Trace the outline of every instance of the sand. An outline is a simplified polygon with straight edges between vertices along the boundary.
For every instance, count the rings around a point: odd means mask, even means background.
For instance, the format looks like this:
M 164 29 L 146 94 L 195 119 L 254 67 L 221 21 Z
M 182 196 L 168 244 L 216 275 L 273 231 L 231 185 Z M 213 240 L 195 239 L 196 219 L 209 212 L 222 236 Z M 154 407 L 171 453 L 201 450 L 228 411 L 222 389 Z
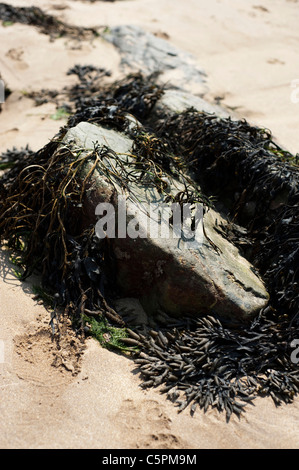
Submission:
M 107 351 L 91 338 L 83 345 L 73 336 L 68 324 L 63 326 L 60 350 L 51 340 L 49 325 L 50 313 L 33 298 L 32 287 L 39 279 L 32 279 L 23 284 L 16 278 L 7 251 L 1 251 L 0 258 L 0 448 L 16 448 L 187 449 L 299 448 L 299 401 L 276 408 L 270 398 L 257 399 L 240 421 L 234 416 L 227 425 L 224 417 L 211 409 L 205 414 L 199 410 L 192 418 L 187 411 L 178 414 L 176 408 L 157 390 L 143 390 L 133 362 L 129 358 Z M 277 0 L 254 1 L 250 0 L 136 0 L 115 2 L 47 1 L 14 1 L 10 4 L 21 6 L 34 4 L 70 23 L 82 26 L 136 24 L 148 31 L 164 37 L 174 45 L 193 54 L 207 74 L 208 97 L 212 102 L 219 97 L 222 104 L 253 123 L 270 128 L 279 142 L 295 154 L 299 147 L 298 135 L 299 103 L 291 102 L 292 81 L 298 78 L 296 51 L 299 45 L 297 1 Z M 74 77 L 65 75 L 67 70 L 76 63 L 102 66 L 112 71 L 112 80 L 122 75 L 119 66 L 120 57 L 114 47 L 100 39 L 79 43 L 63 38 L 53 41 L 30 26 L 17 24 L 6 27 L 0 26 L 1 53 L 0 68 L 2 76 L 13 92 L 2 107 L 0 115 L 0 151 L 29 144 L 36 151 L 52 138 L 66 120 L 53 120 L 56 105 L 49 103 L 37 107 L 25 92 L 47 88 L 61 89 L 74 82 Z

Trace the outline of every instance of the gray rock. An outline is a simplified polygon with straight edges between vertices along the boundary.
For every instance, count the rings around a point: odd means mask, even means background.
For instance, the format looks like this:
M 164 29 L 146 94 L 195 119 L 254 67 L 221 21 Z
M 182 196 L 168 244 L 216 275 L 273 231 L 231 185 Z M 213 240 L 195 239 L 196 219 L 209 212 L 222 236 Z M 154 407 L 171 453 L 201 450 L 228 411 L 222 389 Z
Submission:
M 132 297 L 138 299 L 146 312 L 154 316 L 159 310 L 175 316 L 205 314 L 213 311 L 221 317 L 245 320 L 253 317 L 268 301 L 268 295 L 263 283 L 254 272 L 250 263 L 241 256 L 237 248 L 215 230 L 216 218 L 219 222 L 226 223 L 213 209 L 208 211 L 198 225 L 195 240 L 191 242 L 175 238 L 171 226 L 169 238 L 149 236 L 148 224 L 156 215 L 148 213 L 147 202 L 163 202 L 164 198 L 156 189 L 133 181 L 125 191 L 122 187 L 123 181 L 108 174 L 106 169 L 112 168 L 114 172 L 117 165 L 133 166 L 134 159 L 130 154 L 133 143 L 127 136 L 83 121 L 75 127 L 69 130 L 65 138 L 65 143 L 71 144 L 74 152 L 84 149 L 87 153 L 95 145 L 111 147 L 117 156 L 108 154 L 101 159 L 86 188 L 86 197 L 84 203 L 85 217 L 91 222 L 99 202 L 113 202 L 118 217 L 116 196 L 120 194 L 126 197 L 127 210 L 125 222 L 128 230 L 133 221 L 135 231 L 138 223 L 139 234 L 143 231 L 143 237 L 132 238 L 128 236 L 121 238 L 110 237 L 110 245 L 116 258 L 117 282 L 123 297 Z M 169 186 L 169 192 L 176 193 L 182 186 L 182 182 L 172 180 Z M 168 227 L 167 215 L 163 215 L 159 227 Z M 86 167 L 84 177 L 91 167 L 91 161 Z M 207 237 L 203 233 L 203 224 Z
M 64 139 L 64 143 L 71 143 L 76 147 L 84 149 L 85 151 L 92 150 L 97 143 L 103 146 L 104 145 L 112 149 L 116 149 L 117 153 L 124 154 L 130 152 L 133 142 L 128 137 L 113 130 L 108 129 L 85 122 L 80 122 L 76 127 L 69 129 Z
M 152 34 L 135 25 L 122 25 L 110 28 L 108 33 L 104 34 L 104 38 L 115 45 L 118 49 L 121 55 L 121 65 L 131 70 L 140 71 L 144 74 L 150 74 L 156 72 L 167 73 L 167 80 L 175 78 L 176 83 L 186 84 L 192 82 L 200 85 L 197 91 L 206 92 L 207 88 L 205 81 L 205 72 L 197 66 L 196 62 L 192 55 L 178 49 L 167 41 Z
M 225 118 L 229 117 L 229 113 L 219 106 L 210 103 L 204 99 L 200 97 L 183 90 L 169 89 L 170 90 L 165 90 L 163 94 L 160 98 L 155 105 L 154 111 L 163 111 L 173 113 L 181 113 L 189 108 L 193 108 L 200 112 L 204 112 L 217 115 L 218 117 Z

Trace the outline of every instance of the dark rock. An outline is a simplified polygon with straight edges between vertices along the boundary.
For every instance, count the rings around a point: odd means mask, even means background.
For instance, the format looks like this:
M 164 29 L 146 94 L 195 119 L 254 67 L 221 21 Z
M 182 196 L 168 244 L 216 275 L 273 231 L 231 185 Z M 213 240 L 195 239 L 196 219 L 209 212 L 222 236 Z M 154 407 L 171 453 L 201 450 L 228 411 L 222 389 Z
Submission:
M 121 186 L 121 182 L 111 174 L 108 179 L 100 164 L 94 172 L 86 190 L 85 211 L 89 218 L 89 223 L 96 220 L 94 216 L 97 205 L 101 202 L 111 202 L 117 210 L 117 195 L 126 195 L 126 219 L 127 229 L 132 223 L 132 217 L 135 227 L 139 224 L 139 232 L 143 227 L 145 236 L 132 238 L 127 235 L 123 238 L 110 238 L 110 243 L 116 259 L 116 274 L 118 286 L 123 297 L 134 297 L 139 299 L 146 312 L 154 315 L 159 309 L 175 316 L 204 314 L 213 311 L 221 317 L 243 320 L 252 318 L 268 301 L 268 295 L 262 282 L 253 271 L 250 264 L 239 253 L 237 248 L 214 229 L 216 220 L 226 223 L 219 215 L 211 209 L 204 215 L 203 222 L 207 239 L 200 222 L 194 241 L 172 238 L 174 234 L 170 226 L 170 237 L 151 237 L 148 228 L 153 216 L 146 213 L 149 203 L 166 202 L 155 189 L 134 181 L 130 183 L 130 191 L 125 194 Z M 104 157 L 106 167 L 114 168 L 117 159 L 124 165 L 133 165 L 134 159 L 130 156 L 134 142 L 123 134 L 81 121 L 76 127 L 69 130 L 64 139 L 65 143 L 71 144 L 73 153 L 79 149 L 83 153 L 91 150 L 96 145 L 113 149 L 114 155 Z M 181 182 L 172 180 L 169 191 L 175 194 L 180 188 Z M 92 162 L 86 164 L 85 176 L 90 170 Z M 162 216 L 161 227 L 168 222 Z

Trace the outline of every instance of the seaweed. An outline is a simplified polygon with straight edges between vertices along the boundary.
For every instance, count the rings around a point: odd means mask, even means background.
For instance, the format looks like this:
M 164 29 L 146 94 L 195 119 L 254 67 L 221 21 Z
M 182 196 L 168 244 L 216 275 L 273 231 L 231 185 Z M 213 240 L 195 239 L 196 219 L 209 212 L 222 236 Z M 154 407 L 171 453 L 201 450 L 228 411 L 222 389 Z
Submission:
M 94 227 L 78 229 L 75 216 L 82 207 L 83 188 L 78 182 L 78 174 L 84 163 L 84 158 L 71 158 L 67 148 L 53 155 L 60 141 L 52 141 L 39 152 L 30 154 L 16 160 L 14 167 L 2 177 L 0 186 L 1 200 L 1 211 L 0 224 L 1 236 L 8 241 L 9 246 L 20 255 L 20 263 L 23 268 L 23 281 L 36 270 L 41 271 L 42 284 L 56 299 L 57 306 L 64 305 L 72 317 L 77 329 L 83 328 L 83 314 L 86 308 L 100 316 L 103 309 L 107 311 L 109 319 L 123 326 L 122 320 L 109 306 L 103 296 L 106 282 L 102 266 L 104 262 L 105 250 L 104 244 L 94 235 Z
M 104 75 L 108 76 L 111 74 L 103 69 L 96 69 L 97 75 L 92 77 L 87 83 L 85 77 L 85 70 L 90 71 L 90 66 L 81 66 L 77 65 L 67 73 L 76 73 L 80 80 L 80 84 L 73 87 L 68 93 L 71 100 L 75 102 L 75 114 L 69 122 L 69 126 L 73 126 L 82 121 L 91 121 L 95 123 L 108 125 L 122 130 L 124 123 L 126 114 L 132 114 L 137 120 L 140 119 L 144 123 L 150 115 L 156 103 L 163 93 L 163 88 L 156 83 L 157 73 L 148 76 L 146 82 L 141 73 L 133 74 L 129 74 L 126 78 L 112 83 L 106 84 L 98 82 L 99 74 L 101 79 Z
M 148 338 L 139 337 L 140 352 L 135 354 L 135 360 L 140 368 L 144 388 L 163 386 L 159 390 L 178 406 L 179 412 L 188 407 L 193 415 L 197 406 L 205 411 L 211 407 L 225 413 L 228 422 L 232 414 L 240 417 L 248 404 L 254 404 L 254 399 L 258 396 L 271 396 L 277 407 L 282 403 L 291 403 L 299 390 L 298 368 L 289 360 L 290 346 L 281 335 L 283 328 L 277 328 L 276 322 L 269 320 L 265 309 L 249 327 L 236 329 L 224 324 L 219 318 L 208 314 L 202 318 L 190 319 L 189 324 L 179 328 L 161 328 L 151 330 Z M 297 328 L 289 325 L 290 339 L 296 336 Z
M 36 26 L 42 34 L 50 35 L 51 39 L 65 36 L 73 38 L 88 39 L 99 35 L 96 28 L 86 28 L 69 25 L 51 15 L 46 13 L 40 8 L 36 6 L 24 7 L 17 7 L 4 3 L 0 3 L 0 18 L 3 24 L 7 26 L 16 23 L 20 23 L 22 24 Z
M 298 242 L 299 238 L 298 225 L 299 212 L 298 207 L 299 195 L 298 190 L 299 174 L 295 156 L 281 148 L 273 139 L 270 131 L 249 124 L 244 120 L 219 119 L 213 115 L 208 115 L 191 111 L 164 120 L 157 130 L 158 136 L 171 140 L 174 151 L 183 153 L 203 191 L 207 194 L 211 193 L 222 202 L 231 221 L 236 222 L 247 230 L 247 236 L 252 242 L 252 249 L 248 258 L 261 273 L 269 288 L 274 307 L 287 312 L 290 316 L 299 312 L 298 269 Z
M 30 149 L 28 143 L 25 148 L 18 149 L 15 147 L 11 148 L 13 149 L 8 149 L 0 155 L 0 170 L 5 170 L 12 167 L 17 164 L 21 164 L 19 163 L 24 160 L 24 158 L 31 156 L 34 152 Z
M 114 326 L 104 317 L 98 319 L 91 317 L 85 316 L 86 324 L 84 328 L 86 333 L 91 335 L 96 338 L 103 347 L 108 349 L 114 351 L 125 353 L 132 353 L 134 349 L 125 345 L 124 342 L 128 336 L 126 328 L 122 328 Z
M 38 152 L 24 152 L 14 159 L 14 166 L 0 179 L 0 236 L 2 241 L 7 240 L 14 251 L 20 254 L 24 279 L 36 269 L 40 269 L 43 286 L 50 291 L 55 301 L 51 322 L 52 330 L 62 314 L 70 316 L 77 333 L 83 336 L 93 329 L 103 342 L 103 333 L 109 333 L 110 327 L 120 328 L 123 346 L 132 345 L 134 359 L 142 375 L 142 387 L 163 386 L 161 390 L 182 410 L 189 407 L 193 415 L 197 405 L 206 411 L 210 406 L 225 412 L 228 420 L 232 414 L 241 415 L 247 403 L 251 403 L 256 396 L 270 395 L 276 405 L 292 402 L 299 390 L 298 366 L 291 361 L 291 345 L 299 331 L 298 304 L 298 169 L 296 158 L 277 144 L 268 130 L 251 125 L 244 120 L 221 119 L 217 116 L 190 109 L 176 116 L 154 108 L 165 87 L 156 82 L 157 76 L 144 77 L 139 73 L 108 85 L 100 83 L 106 71 L 86 66 L 77 66 L 69 72 L 78 75 L 79 83 L 71 96 L 76 109 L 58 136 Z M 167 319 L 166 324 L 144 331 L 136 327 L 131 332 L 129 322 L 113 306 L 118 294 L 114 281 L 114 258 L 107 239 L 101 240 L 95 237 L 94 226 L 84 224 L 82 212 L 88 180 L 80 178 L 80 172 L 87 159 L 107 172 L 103 164 L 103 156 L 115 158 L 119 179 L 129 189 L 134 174 L 127 171 L 110 149 L 96 147 L 87 154 L 79 150 L 75 153 L 61 143 L 67 129 L 82 121 L 93 122 L 128 133 L 134 141 L 133 151 L 136 158 L 136 167 L 150 183 L 163 190 L 164 174 L 171 178 L 184 173 L 186 185 L 182 200 L 201 200 L 208 208 L 211 201 L 225 213 L 230 222 L 228 227 L 216 227 L 222 234 L 237 244 L 263 278 L 270 293 L 270 302 L 250 324 L 230 324 L 209 312 L 202 318 Z M 140 126 L 128 128 L 128 112 L 140 120 Z M 127 338 L 123 328 L 131 333 Z
M 141 73 L 131 74 L 121 80 L 111 83 L 106 84 L 103 79 L 111 76 L 111 72 L 101 67 L 97 67 L 92 65 L 83 65 L 77 64 L 68 70 L 67 75 L 76 75 L 79 82 L 69 87 L 64 87 L 61 91 L 45 89 L 26 93 L 28 97 L 34 99 L 36 106 L 49 102 L 54 102 L 58 108 L 65 107 L 67 112 L 72 114 L 68 122 L 68 126 L 72 127 L 83 121 L 91 122 L 107 126 L 121 131 L 127 127 L 126 114 L 131 114 L 137 119 L 141 119 L 145 124 L 157 102 L 164 92 L 164 87 L 160 87 L 156 82 L 158 75 L 157 73 L 148 76 L 146 82 Z

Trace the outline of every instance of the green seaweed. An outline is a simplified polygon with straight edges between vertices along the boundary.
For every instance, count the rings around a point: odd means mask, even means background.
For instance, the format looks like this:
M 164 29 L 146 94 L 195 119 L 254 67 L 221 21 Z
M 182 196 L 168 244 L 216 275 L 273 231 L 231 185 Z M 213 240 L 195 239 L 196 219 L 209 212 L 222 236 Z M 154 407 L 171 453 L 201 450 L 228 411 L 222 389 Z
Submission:
M 13 21 L 2 21 L 2 26 L 5 27 L 11 26 L 15 24 L 14 23 Z
M 137 351 L 136 347 L 131 348 L 125 345 L 122 341 L 123 339 L 128 337 L 127 333 L 126 328 L 122 328 L 113 326 L 102 316 L 97 317 L 97 318 L 84 315 L 84 321 L 89 325 L 90 331 L 91 336 L 98 340 L 102 347 L 106 348 L 111 350 L 118 351 L 125 353 L 129 353 L 133 351 Z
M 49 117 L 53 120 L 57 120 L 66 119 L 71 115 L 63 108 L 58 108 L 56 112 Z

